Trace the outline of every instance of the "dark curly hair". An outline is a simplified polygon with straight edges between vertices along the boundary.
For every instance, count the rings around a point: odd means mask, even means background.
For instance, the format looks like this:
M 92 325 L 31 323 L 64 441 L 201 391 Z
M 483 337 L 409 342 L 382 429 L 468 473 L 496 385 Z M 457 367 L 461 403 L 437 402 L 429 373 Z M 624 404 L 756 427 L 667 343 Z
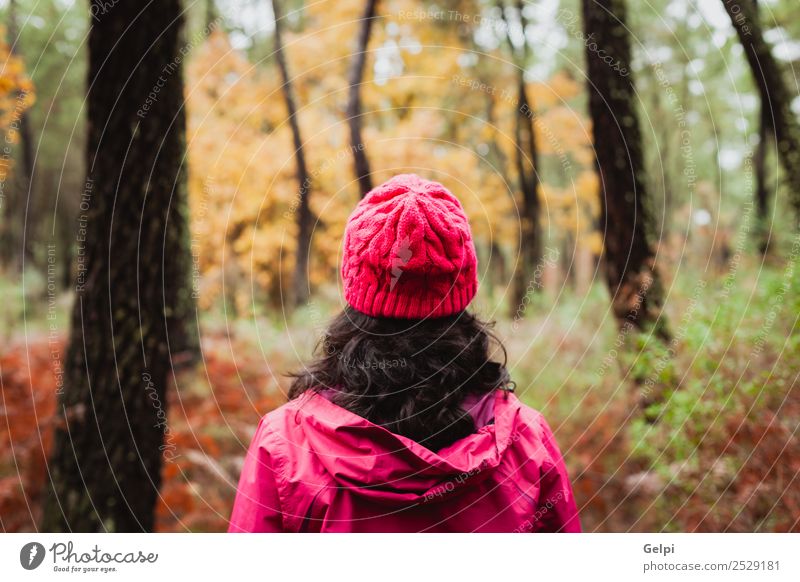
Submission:
M 317 346 L 315 359 L 300 372 L 294 374 L 288 398 L 294 399 L 308 391 L 332 390 L 329 395 L 332 402 L 395 433 L 408 437 L 434 451 L 438 450 L 476 431 L 472 417 L 460 406 L 468 393 L 481 395 L 506 386 L 510 381 L 506 366 L 506 349 L 491 330 L 493 324 L 484 322 L 466 311 L 444 318 L 409 320 L 370 317 L 348 307 L 334 319 Z M 502 352 L 502 363 L 492 360 L 492 354 Z

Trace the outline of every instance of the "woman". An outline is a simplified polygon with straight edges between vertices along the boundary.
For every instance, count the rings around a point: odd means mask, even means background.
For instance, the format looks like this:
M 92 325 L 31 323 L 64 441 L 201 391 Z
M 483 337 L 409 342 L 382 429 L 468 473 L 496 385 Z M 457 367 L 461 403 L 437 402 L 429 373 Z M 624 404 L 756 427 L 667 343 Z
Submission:
M 543 416 L 516 399 L 506 367 L 491 357 L 504 349 L 485 324 L 466 311 L 477 290 L 477 262 L 469 225 L 460 202 L 442 185 L 412 175 L 399 175 L 371 191 L 353 212 L 346 227 L 341 272 L 347 306 L 328 328 L 316 359 L 294 378 L 288 403 L 262 418 L 243 466 L 229 532 L 352 532 L 581 531 L 574 499 L 560 451 Z

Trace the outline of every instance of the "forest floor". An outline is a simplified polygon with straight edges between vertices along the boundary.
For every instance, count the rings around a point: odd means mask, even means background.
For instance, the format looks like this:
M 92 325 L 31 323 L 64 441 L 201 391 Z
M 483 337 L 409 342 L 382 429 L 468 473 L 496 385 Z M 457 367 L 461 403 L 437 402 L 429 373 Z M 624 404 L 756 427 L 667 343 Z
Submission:
M 740 264 L 733 283 L 724 274 L 668 282 L 667 314 L 675 342 L 666 346 L 620 332 L 609 318 L 606 293 L 596 286 L 585 296 L 537 297 L 522 322 L 498 321 L 497 332 L 507 343 L 510 369 L 522 399 L 543 412 L 554 430 L 572 477 L 585 531 L 800 531 L 800 330 L 796 327 L 800 306 L 800 274 L 790 265 L 757 266 Z M 158 531 L 224 531 L 246 447 L 260 417 L 282 403 L 290 380 L 284 374 L 309 356 L 324 322 L 317 310 L 296 315 L 288 325 L 262 318 L 226 320 L 211 316 L 202 324 L 202 364 L 179 375 L 177 389 L 170 390 L 169 453 L 163 468 L 164 483 L 158 510 Z M 0 527 L 5 531 L 33 531 L 39 514 L 56 401 L 58 354 L 63 354 L 64 334 L 49 335 L 45 313 L 9 328 L 0 351 Z M 638 401 L 643 388 L 657 399 L 644 416 Z

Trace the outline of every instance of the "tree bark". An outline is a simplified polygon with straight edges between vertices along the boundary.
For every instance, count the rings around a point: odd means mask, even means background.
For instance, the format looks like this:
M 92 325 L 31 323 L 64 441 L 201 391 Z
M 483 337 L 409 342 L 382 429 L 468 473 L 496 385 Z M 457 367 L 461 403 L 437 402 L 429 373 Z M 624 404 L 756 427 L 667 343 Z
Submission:
M 656 269 L 651 230 L 652 224 L 650 205 L 644 185 L 644 170 L 641 135 L 635 107 L 635 88 L 632 75 L 630 42 L 624 0 L 582 0 L 586 43 L 586 51 L 589 88 L 589 109 L 593 127 L 596 161 L 601 187 L 601 215 L 605 247 L 604 265 L 605 275 L 611 295 L 614 314 L 622 326 L 644 329 L 653 323 L 659 336 L 667 337 L 665 321 L 661 316 L 662 290 Z M 616 65 L 608 65 L 608 56 Z
M 769 111 L 770 125 L 775 135 L 778 155 L 785 172 L 790 190 L 789 198 L 796 214 L 800 219 L 800 123 L 791 108 L 791 103 L 794 96 L 790 91 L 778 61 L 773 56 L 768 42 L 764 39 L 755 4 L 752 0 L 722 0 L 723 5 L 730 18 L 743 47 L 762 101 Z
M 376 15 L 378 0 L 366 0 L 365 8 L 361 18 L 355 52 L 352 57 L 348 73 L 349 94 L 346 109 L 346 114 L 349 126 L 351 147 L 354 160 L 354 170 L 362 199 L 372 188 L 371 171 L 362 137 L 361 86 L 363 78 L 367 55 L 367 51 L 372 25 Z
M 274 44 L 275 55 L 282 79 L 282 90 L 288 113 L 288 119 L 292 133 L 295 152 L 296 171 L 299 190 L 296 201 L 297 211 L 297 245 L 295 265 L 292 287 L 292 295 L 289 302 L 294 306 L 302 304 L 308 300 L 310 293 L 308 273 L 310 248 L 313 224 L 313 218 L 310 210 L 309 199 L 312 184 L 305 161 L 304 149 L 292 84 L 283 50 L 282 31 L 283 26 L 281 9 L 279 0 L 271 0 L 275 19 Z
M 45 531 L 153 531 L 163 457 L 174 452 L 167 421 L 167 388 L 174 359 L 196 347 L 187 320 L 193 309 L 189 279 L 189 256 L 186 205 L 184 88 L 179 40 L 182 21 L 181 0 L 162 0 L 157 3 L 120 2 L 106 12 L 93 14 L 89 35 L 87 115 L 88 132 L 86 185 L 80 197 L 76 294 L 53 452 L 49 466 L 50 483 L 41 529 Z

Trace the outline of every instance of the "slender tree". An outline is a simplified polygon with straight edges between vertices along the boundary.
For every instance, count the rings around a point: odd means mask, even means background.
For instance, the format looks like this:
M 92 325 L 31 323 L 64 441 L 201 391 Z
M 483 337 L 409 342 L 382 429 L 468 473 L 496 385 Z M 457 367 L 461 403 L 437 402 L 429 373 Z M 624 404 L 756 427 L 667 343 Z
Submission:
M 76 297 L 53 452 L 49 464 L 50 485 L 41 528 L 46 531 L 152 531 L 167 428 L 167 388 L 174 360 L 193 344 L 187 320 L 192 311 L 186 207 L 185 128 L 180 38 L 182 12 L 180 0 L 162 0 L 157 3 L 120 2 L 105 12 L 94 11 L 88 41 L 89 61 L 87 107 L 87 178 L 81 201 Z
M 755 3 L 751 0 L 722 0 L 722 4 L 727 12 L 741 42 L 761 98 L 761 102 L 768 108 L 771 128 L 775 137 L 778 155 L 785 172 L 790 192 L 790 200 L 799 220 L 800 218 L 800 123 L 791 108 L 791 102 L 795 96 L 790 91 L 780 66 L 771 51 L 771 46 L 764 38 Z
M 613 311 L 620 324 L 644 329 L 647 324 L 657 323 L 656 330 L 661 336 L 666 336 L 666 327 L 660 315 L 662 291 L 656 267 L 651 230 L 652 222 L 645 184 L 641 137 L 634 99 L 635 89 L 631 66 L 631 54 L 624 0 L 582 0 L 587 64 L 589 88 L 589 109 L 593 127 L 596 160 L 601 186 L 601 221 L 605 246 L 604 263 L 605 276 L 612 298 Z
M 504 23 L 505 36 L 516 70 L 516 97 L 514 135 L 515 143 L 515 155 L 514 162 L 518 178 L 519 189 L 521 193 L 520 222 L 520 256 L 514 276 L 514 287 L 512 313 L 524 313 L 517 308 L 522 303 L 528 290 L 536 287 L 530 284 L 541 258 L 540 199 L 539 157 L 536 141 L 535 126 L 536 114 L 526 88 L 525 71 L 530 59 L 530 49 L 526 34 L 527 24 L 522 0 L 517 0 L 515 13 L 522 33 L 522 41 L 520 46 L 516 46 L 511 39 L 510 26 L 505 14 L 507 9 L 502 0 L 498 0 L 497 5 Z
M 364 11 L 360 20 L 356 48 L 351 60 L 348 73 L 349 92 L 346 113 L 349 126 L 351 147 L 354 159 L 354 170 L 359 186 L 360 193 L 363 198 L 372 188 L 370 165 L 362 138 L 361 86 L 363 78 L 367 55 L 367 49 L 371 33 L 372 25 L 376 15 L 378 0 L 366 0 Z
M 299 188 L 297 198 L 297 246 L 290 304 L 298 305 L 307 301 L 310 293 L 308 275 L 309 256 L 313 224 L 313 218 L 309 203 L 311 187 L 311 179 L 307 169 L 302 138 L 292 82 L 283 48 L 282 33 L 283 25 L 281 8 L 279 0 L 272 0 L 275 23 L 274 38 L 274 48 L 275 56 L 282 79 L 282 90 L 288 113 L 288 120 L 292 132 L 297 179 Z

